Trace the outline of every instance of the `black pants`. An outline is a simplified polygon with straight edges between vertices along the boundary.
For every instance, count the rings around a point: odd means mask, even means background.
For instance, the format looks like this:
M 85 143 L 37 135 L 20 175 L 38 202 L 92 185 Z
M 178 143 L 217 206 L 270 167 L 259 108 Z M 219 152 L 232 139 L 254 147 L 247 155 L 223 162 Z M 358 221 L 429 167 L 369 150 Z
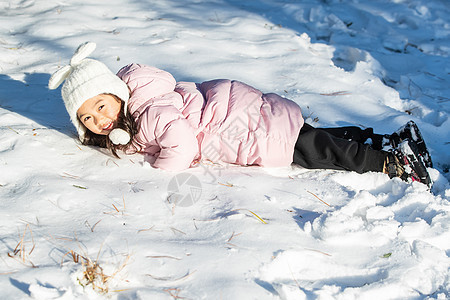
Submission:
M 360 173 L 371 171 L 382 172 L 385 158 L 388 153 L 381 151 L 383 135 L 374 134 L 371 128 L 363 130 L 358 127 L 320 128 L 315 128 L 308 124 L 304 124 L 301 130 L 294 149 L 294 163 L 309 169 L 329 169 L 354 171 Z M 372 139 L 372 146 L 363 143 L 369 138 Z

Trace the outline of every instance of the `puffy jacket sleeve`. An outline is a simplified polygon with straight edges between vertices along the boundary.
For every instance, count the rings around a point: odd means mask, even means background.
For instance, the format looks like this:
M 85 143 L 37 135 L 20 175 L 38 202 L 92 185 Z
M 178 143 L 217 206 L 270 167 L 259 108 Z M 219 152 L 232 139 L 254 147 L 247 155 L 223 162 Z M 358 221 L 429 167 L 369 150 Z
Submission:
M 117 75 L 120 78 L 126 83 L 132 96 L 128 102 L 128 107 L 132 113 L 138 109 L 150 99 L 151 99 L 175 90 L 176 81 L 172 75 L 167 72 L 154 67 L 140 64 L 132 63 L 120 69 Z
M 178 109 L 171 105 L 163 105 L 165 106 L 149 107 L 141 116 L 141 126 L 148 129 L 146 133 L 148 141 L 154 139 L 160 148 L 160 152 L 156 155 L 156 159 L 152 165 L 153 167 L 172 171 L 180 171 L 189 168 L 192 162 L 198 153 L 198 142 L 195 135 L 194 130 Z M 153 132 L 148 131 L 154 128 Z

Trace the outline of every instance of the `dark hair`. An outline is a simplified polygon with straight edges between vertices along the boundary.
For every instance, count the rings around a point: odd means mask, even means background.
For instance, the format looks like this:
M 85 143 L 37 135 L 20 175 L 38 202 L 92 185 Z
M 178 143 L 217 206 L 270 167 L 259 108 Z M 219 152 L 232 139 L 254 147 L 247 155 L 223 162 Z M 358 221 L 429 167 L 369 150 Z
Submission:
M 120 100 L 117 96 L 111 94 L 116 100 L 121 102 L 121 108 L 118 117 L 117 127 L 122 129 L 126 131 L 130 136 L 130 142 L 125 145 L 116 145 L 111 142 L 108 135 L 102 135 L 96 134 L 86 128 L 84 138 L 82 141 L 82 145 L 88 145 L 97 146 L 103 148 L 108 148 L 115 157 L 120 158 L 116 151 L 120 150 L 123 151 L 127 151 L 127 153 L 136 153 L 138 150 L 132 143 L 134 137 L 137 133 L 138 130 L 137 125 L 133 117 L 128 110 L 125 116 L 124 112 L 124 108 L 125 102 Z M 84 125 L 80 121 L 80 124 Z

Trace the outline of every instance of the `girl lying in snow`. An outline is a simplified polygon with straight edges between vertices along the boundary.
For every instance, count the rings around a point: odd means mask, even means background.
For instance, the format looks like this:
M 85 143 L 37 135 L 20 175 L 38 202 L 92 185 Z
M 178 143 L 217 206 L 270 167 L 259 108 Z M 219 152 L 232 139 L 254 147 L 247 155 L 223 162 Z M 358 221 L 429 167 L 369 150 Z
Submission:
M 425 167 L 432 167 L 432 162 L 417 126 L 412 121 L 392 135 L 376 135 L 371 128 L 363 130 L 357 127 L 318 129 L 304 123 L 299 105 L 276 94 L 264 94 L 258 90 L 239 81 L 215 80 L 200 83 L 176 82 L 171 74 L 153 67 L 136 64 L 125 66 L 115 76 L 102 62 L 85 58 L 95 50 L 95 44 L 88 42 L 79 47 L 68 65 L 54 73 L 49 82 L 49 89 L 55 89 L 65 80 L 61 92 L 66 108 L 83 144 L 109 148 L 116 157 L 118 149 L 127 153 L 141 152 L 152 158 L 152 167 L 176 171 L 186 169 L 203 160 L 243 165 L 259 165 L 265 167 L 289 166 L 292 162 L 308 169 L 329 169 L 354 171 L 361 173 L 372 171 L 387 173 L 391 178 L 398 177 L 406 181 L 419 181 L 430 186 L 431 181 Z

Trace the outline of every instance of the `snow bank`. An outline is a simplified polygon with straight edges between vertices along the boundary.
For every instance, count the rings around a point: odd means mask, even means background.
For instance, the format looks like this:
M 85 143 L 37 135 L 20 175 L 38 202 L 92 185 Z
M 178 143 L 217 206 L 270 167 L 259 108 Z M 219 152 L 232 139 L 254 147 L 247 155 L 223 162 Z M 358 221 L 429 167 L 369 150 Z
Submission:
M 171 299 L 179 297 L 199 299 L 449 299 L 450 234 L 449 139 L 449 7 L 445 1 L 365 1 L 281 1 L 194 0 L 178 1 L 57 1 L 13 0 L 0 3 L 0 48 L 0 211 L 0 296 L 4 299 Z M 420 126 L 436 166 L 429 173 L 435 183 L 431 192 L 419 183 L 409 184 L 382 174 L 313 170 L 298 168 L 265 169 L 203 164 L 186 172 L 199 181 L 172 181 L 177 174 L 153 169 L 138 155 L 115 159 L 100 150 L 80 145 L 57 91 L 49 91 L 46 86 L 51 73 L 67 62 L 77 45 L 88 40 L 95 41 L 99 45 L 93 56 L 103 61 L 114 71 L 131 62 L 150 64 L 169 71 L 180 81 L 201 81 L 217 78 L 239 79 L 266 92 L 276 92 L 295 101 L 301 106 L 307 121 L 316 126 L 362 125 L 374 127 L 377 132 L 390 133 L 411 119 Z M 173 201 L 174 182 L 178 182 L 180 193 L 191 196 L 193 206 L 175 206 Z

